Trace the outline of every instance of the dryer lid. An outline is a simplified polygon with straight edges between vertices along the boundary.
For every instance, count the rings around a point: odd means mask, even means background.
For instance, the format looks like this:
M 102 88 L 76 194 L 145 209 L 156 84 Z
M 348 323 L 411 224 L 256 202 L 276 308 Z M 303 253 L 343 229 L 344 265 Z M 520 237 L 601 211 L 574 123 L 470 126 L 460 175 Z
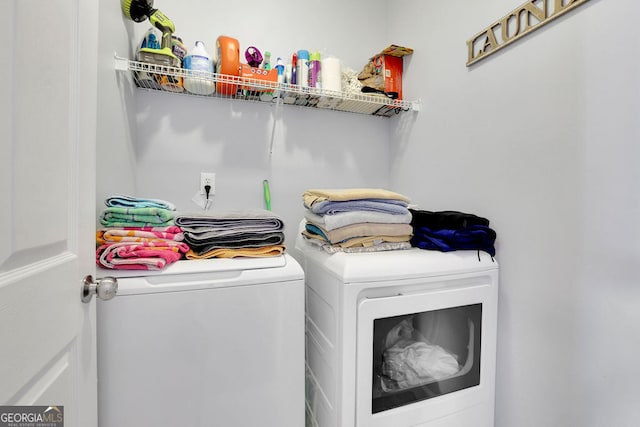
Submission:
M 309 243 L 302 251 L 306 260 L 320 265 L 320 267 L 347 284 L 354 283 L 373 282 L 430 277 L 464 273 L 474 273 L 498 269 L 498 262 L 487 253 L 480 251 L 460 251 L 446 252 L 431 251 L 415 248 L 403 250 L 363 253 L 341 253 L 329 254 Z

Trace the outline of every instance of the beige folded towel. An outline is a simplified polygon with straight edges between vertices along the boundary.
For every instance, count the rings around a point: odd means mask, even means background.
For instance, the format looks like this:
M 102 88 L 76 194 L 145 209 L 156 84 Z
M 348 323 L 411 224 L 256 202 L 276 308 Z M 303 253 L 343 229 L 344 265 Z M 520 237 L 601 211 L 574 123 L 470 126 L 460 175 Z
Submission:
M 411 238 L 411 235 L 397 236 L 389 236 L 378 235 L 374 236 L 354 237 L 342 242 L 337 243 L 330 245 L 332 246 L 344 248 L 367 247 L 373 247 L 382 243 L 390 243 L 409 242 Z M 327 242 L 324 238 L 318 235 L 309 233 L 306 229 L 301 232 L 306 238 Z
M 384 236 L 380 235 L 378 236 L 369 236 L 349 239 L 345 241 L 338 244 L 338 246 L 345 248 L 364 247 L 373 247 L 382 243 L 405 242 L 409 242 L 412 235 L 398 236 Z
M 327 200 L 330 201 L 344 201 L 366 199 L 377 199 L 400 200 L 409 203 L 410 199 L 403 195 L 389 190 L 373 188 L 348 188 L 346 189 L 312 189 L 306 190 L 303 194 L 303 199 L 305 206 L 310 207 L 315 203 Z
M 187 259 L 191 260 L 217 258 L 253 257 L 252 258 L 272 257 L 282 255 L 285 251 L 285 245 L 273 245 L 254 248 L 218 248 L 199 254 L 192 250 L 189 250 L 185 255 Z
M 377 236 L 404 236 L 413 234 L 413 227 L 409 224 L 377 223 L 358 223 L 345 226 L 331 230 L 327 230 L 315 223 L 311 223 L 320 229 L 325 235 L 331 243 L 336 243 L 356 237 Z

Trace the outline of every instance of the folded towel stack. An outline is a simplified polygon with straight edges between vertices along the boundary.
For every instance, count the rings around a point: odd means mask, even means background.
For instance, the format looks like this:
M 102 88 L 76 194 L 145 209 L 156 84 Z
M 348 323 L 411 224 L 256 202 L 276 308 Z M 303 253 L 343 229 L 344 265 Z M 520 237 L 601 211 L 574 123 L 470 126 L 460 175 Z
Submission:
M 496 252 L 495 248 L 496 232 L 490 228 L 488 219 L 471 214 L 455 211 L 445 211 L 435 212 L 410 209 L 412 217 L 413 236 L 411 240 L 411 245 L 418 248 L 445 252 L 457 250 L 482 250 L 494 257 Z
M 119 195 L 105 199 L 106 208 L 100 215 L 99 221 L 104 228 L 98 230 L 96 234 L 97 249 L 96 254 L 96 263 L 103 268 L 130 270 L 159 270 L 172 263 L 182 258 L 189 248 L 184 242 L 184 233 L 173 222 L 175 206 L 168 202 L 155 199 L 145 199 Z
M 409 242 L 412 235 L 411 214 L 408 208 L 409 199 L 405 196 L 388 190 L 365 188 L 351 188 L 353 189 L 306 190 L 303 195 L 303 203 L 307 210 L 305 214 L 305 229 L 301 232 L 308 242 L 318 245 L 328 252 L 367 252 L 406 249 L 411 247 Z
M 284 239 L 284 222 L 276 215 L 269 211 L 263 210 L 250 210 L 213 213 L 177 214 L 174 223 L 184 231 L 185 241 L 190 249 L 186 255 L 187 259 L 228 258 L 243 257 L 263 257 L 278 256 L 285 252 Z

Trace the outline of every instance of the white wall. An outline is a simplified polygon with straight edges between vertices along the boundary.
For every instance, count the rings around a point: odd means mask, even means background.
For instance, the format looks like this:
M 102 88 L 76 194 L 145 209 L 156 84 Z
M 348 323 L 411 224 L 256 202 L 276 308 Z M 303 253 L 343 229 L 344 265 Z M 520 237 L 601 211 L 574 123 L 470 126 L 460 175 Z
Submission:
M 523 3 L 519 1 L 395 1 L 389 16 L 390 39 L 407 39 L 416 50 L 406 71 L 405 92 L 422 99 L 425 107 L 408 130 L 402 126 L 393 132 L 391 143 L 391 186 L 409 195 L 426 210 L 455 209 L 487 216 L 498 233 L 498 258 L 501 264 L 496 427 L 552 426 L 567 427 L 634 426 L 640 424 L 640 391 L 636 383 L 640 373 L 637 354 L 640 349 L 640 272 L 640 228 L 637 224 L 640 212 L 639 100 L 640 90 L 640 33 L 636 21 L 640 6 L 629 0 L 612 2 L 593 0 L 471 68 L 465 67 L 467 56 L 466 40 Z
M 287 226 L 285 243 L 293 250 L 298 223 L 303 215 L 302 194 L 305 189 L 350 186 L 386 187 L 388 183 L 388 161 L 389 119 L 348 113 L 283 106 L 277 112 L 274 106 L 258 103 L 177 96 L 172 94 L 134 90 L 111 66 L 105 69 L 101 110 L 105 118 L 100 132 L 98 209 L 106 196 L 120 192 L 171 200 L 184 212 L 200 209 L 191 200 L 199 188 L 200 172 L 216 172 L 216 192 L 213 209 L 263 208 L 262 181 L 269 178 L 274 212 L 282 216 Z M 319 4 L 317 8 L 305 8 L 300 2 L 280 1 L 276 7 L 263 2 L 249 1 L 241 4 L 197 1 L 182 3 L 156 1 L 155 5 L 174 22 L 178 34 L 189 48 L 198 40 L 202 40 L 213 55 L 218 35 L 227 35 L 239 39 L 242 57 L 247 46 L 254 45 L 263 51 L 270 50 L 273 62 L 279 55 L 289 62 L 293 52 L 299 49 L 317 50 L 341 58 L 344 66 L 359 72 L 371 56 L 388 45 L 385 33 L 385 15 L 370 2 L 342 2 L 334 0 Z M 102 53 L 105 60 L 112 61 L 113 52 L 132 57 L 131 52 L 149 26 L 148 22 L 137 24 L 122 21 L 118 1 L 104 4 Z M 271 138 L 274 120 L 276 125 L 271 155 Z
M 136 195 L 135 173 L 136 169 L 136 159 L 134 155 L 134 144 L 137 126 L 134 113 L 136 106 L 136 100 L 133 86 L 126 84 L 127 79 L 124 74 L 114 72 L 114 56 L 130 57 L 130 40 L 133 36 L 134 30 L 133 22 L 123 20 L 118 1 L 101 1 L 99 6 L 98 84 L 96 167 L 97 190 L 97 214 L 104 208 L 104 198 L 116 193 Z

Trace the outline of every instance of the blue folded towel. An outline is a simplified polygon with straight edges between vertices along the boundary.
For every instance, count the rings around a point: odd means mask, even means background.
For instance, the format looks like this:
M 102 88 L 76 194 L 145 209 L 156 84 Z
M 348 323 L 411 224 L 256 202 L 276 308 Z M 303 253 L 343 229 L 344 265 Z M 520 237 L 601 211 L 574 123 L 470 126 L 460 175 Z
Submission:
M 170 202 L 158 199 L 141 198 L 125 195 L 116 195 L 106 199 L 104 204 L 108 207 L 144 208 L 158 208 L 170 210 L 176 210 L 176 206 Z
M 320 215 L 334 215 L 338 213 L 358 211 L 375 212 L 387 213 L 397 215 L 404 215 L 409 213 L 408 206 L 406 202 L 398 200 L 368 199 L 358 199 L 360 200 L 340 201 L 323 201 L 315 203 L 310 209 L 313 213 Z

